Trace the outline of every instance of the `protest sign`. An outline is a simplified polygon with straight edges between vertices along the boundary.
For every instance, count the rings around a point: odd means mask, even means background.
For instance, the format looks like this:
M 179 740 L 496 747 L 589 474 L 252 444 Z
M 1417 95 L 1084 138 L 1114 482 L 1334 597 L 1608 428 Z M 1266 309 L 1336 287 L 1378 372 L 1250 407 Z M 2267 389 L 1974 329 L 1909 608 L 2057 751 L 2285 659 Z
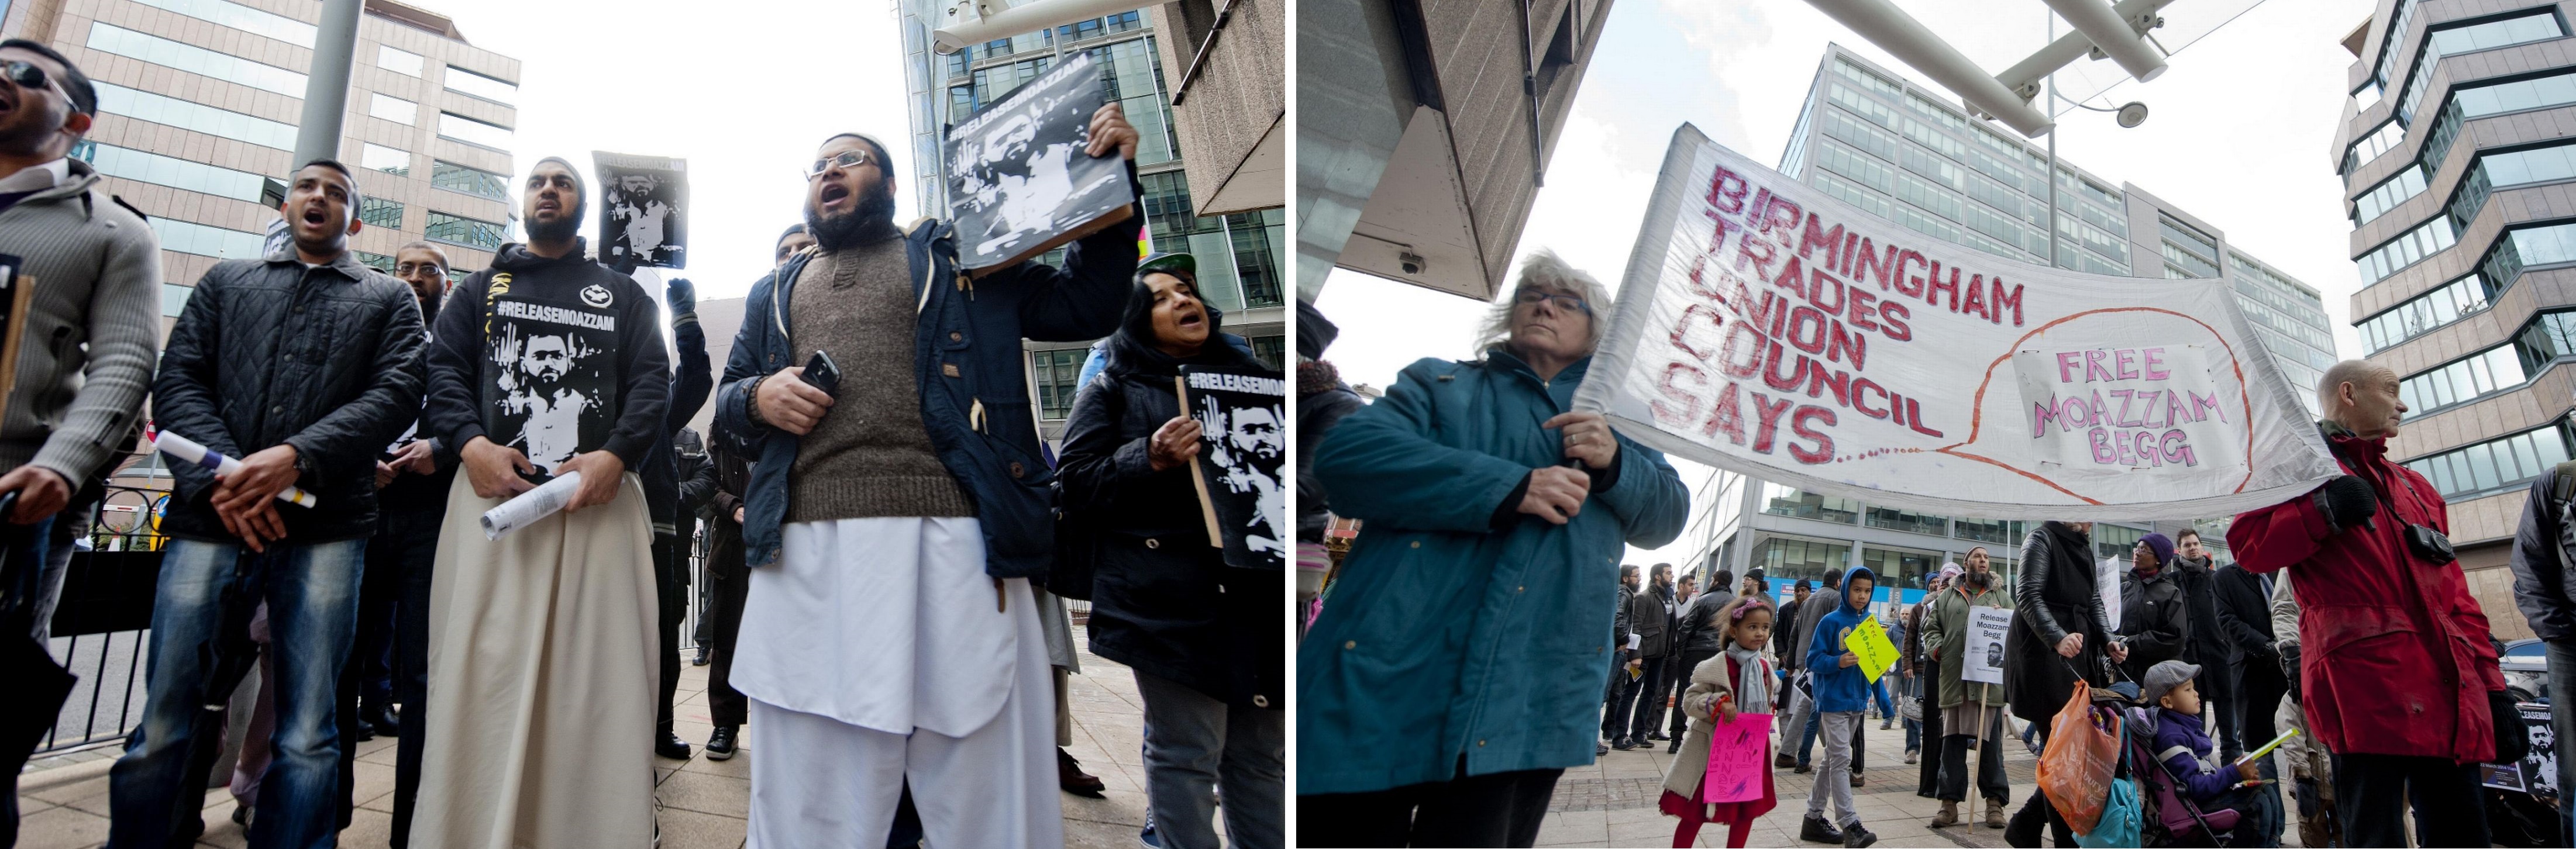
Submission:
M 1711 729 L 1709 753 L 1710 761 L 1704 777 L 1701 802 L 1709 804 L 1757 800 L 1762 797 L 1765 777 L 1770 769 L 1767 756 L 1769 735 L 1773 714 L 1739 713 L 1730 721 L 1717 722 Z
M 2545 704 L 2523 703 L 2518 706 L 2519 712 L 2528 729 L 2530 745 L 2528 755 L 2517 764 L 2481 764 L 2481 783 L 2488 787 L 2529 793 L 2535 796 L 2556 800 L 2562 789 L 2558 786 L 2556 744 L 2550 708 Z
M 1247 568 L 1285 569 L 1287 546 L 1283 467 L 1286 445 L 1286 381 L 1278 373 L 1251 373 L 1184 366 L 1179 380 L 1184 408 L 1202 426 L 1201 449 L 1193 471 L 1205 518 L 1210 522 L 1211 541 L 1224 549 L 1227 564 Z
M 1625 272 L 1612 324 L 1573 406 L 1603 412 L 1624 435 L 1677 456 L 1780 484 L 1899 508 L 1988 517 L 2070 516 L 2129 521 L 2228 515 L 2281 502 L 2314 489 L 2337 472 L 2312 421 L 2237 305 L 2225 279 L 2141 280 L 2051 268 L 1992 255 L 1905 229 L 1755 163 L 1683 125 L 1674 136 Z
M 2004 645 L 2012 616 L 2011 610 L 1990 606 L 1970 606 L 1963 640 L 1954 644 L 1962 653 L 1962 681 L 2002 684 Z
M 1870 683 L 1874 684 L 1900 659 L 1900 654 L 1874 616 L 1862 620 L 1857 626 L 1847 629 L 1841 641 L 1845 649 L 1857 657 L 1859 666 Z
M 630 274 L 636 267 L 685 268 L 687 184 L 685 160 L 594 151 L 595 170 L 601 187 L 599 259 L 604 264 Z
M 944 141 L 947 185 L 961 265 L 972 273 L 1006 267 L 1132 217 L 1133 198 L 1125 161 L 1115 153 L 1095 158 L 1086 152 L 1091 118 L 1109 99 L 1102 66 L 1087 52 L 1064 54 L 1053 68 L 953 127 Z

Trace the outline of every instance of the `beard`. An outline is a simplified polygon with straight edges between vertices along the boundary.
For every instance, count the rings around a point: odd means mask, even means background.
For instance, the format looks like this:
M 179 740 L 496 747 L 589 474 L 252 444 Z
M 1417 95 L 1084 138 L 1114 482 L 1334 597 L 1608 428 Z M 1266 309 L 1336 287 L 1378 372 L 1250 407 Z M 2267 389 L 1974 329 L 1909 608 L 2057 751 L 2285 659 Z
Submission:
M 852 211 L 837 216 L 825 217 L 810 204 L 805 211 L 806 230 L 815 240 L 820 251 L 834 253 L 880 238 L 894 227 L 890 222 L 896 209 L 891 185 L 881 182 L 875 190 L 862 193 Z
M 529 242 L 561 243 L 570 241 L 577 237 L 582 220 L 580 208 L 576 208 L 571 214 L 552 222 L 541 222 L 533 218 L 526 219 L 525 226 Z
M 1967 584 L 1977 590 L 1982 591 L 1990 589 L 1994 586 L 1994 576 L 1992 572 L 1972 572 L 1965 576 Z

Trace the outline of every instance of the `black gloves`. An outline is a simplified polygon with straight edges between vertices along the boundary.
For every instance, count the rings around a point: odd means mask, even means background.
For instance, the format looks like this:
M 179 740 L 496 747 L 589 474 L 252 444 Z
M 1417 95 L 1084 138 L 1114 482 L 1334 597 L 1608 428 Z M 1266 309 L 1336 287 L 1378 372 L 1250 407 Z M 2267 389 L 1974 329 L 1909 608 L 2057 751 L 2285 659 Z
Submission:
M 2520 713 L 2515 700 L 2507 691 L 2489 691 L 2488 695 L 2496 743 L 2496 757 L 2490 762 L 2508 764 L 2521 762 L 2530 752 L 2529 730 Z
M 2366 524 L 2378 509 L 2376 494 L 2368 482 L 2354 475 L 2341 475 L 2331 479 L 2315 493 L 2316 505 L 2326 516 L 2336 533 Z
M 695 320 L 696 294 L 692 283 L 687 278 L 672 278 L 667 282 L 666 301 L 676 324 L 684 315 L 689 320 Z
M 2303 703 L 2302 696 L 2300 659 L 2301 651 L 2298 644 L 2282 644 L 2278 653 L 2279 662 L 2287 681 L 2288 694 L 2294 703 Z

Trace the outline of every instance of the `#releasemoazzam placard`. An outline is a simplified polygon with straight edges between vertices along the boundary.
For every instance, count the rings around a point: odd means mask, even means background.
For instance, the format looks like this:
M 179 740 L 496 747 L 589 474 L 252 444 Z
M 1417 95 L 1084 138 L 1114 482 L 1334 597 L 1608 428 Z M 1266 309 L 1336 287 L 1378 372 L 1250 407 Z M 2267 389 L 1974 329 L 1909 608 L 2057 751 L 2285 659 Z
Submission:
M 1285 569 L 1287 552 L 1285 488 L 1282 474 L 1286 444 L 1286 380 L 1278 373 L 1250 373 L 1185 366 L 1175 379 L 1183 409 L 1202 426 L 1202 443 L 1198 461 L 1191 466 L 1213 546 L 1222 547 L 1226 564 L 1243 568 Z
M 960 263 L 970 272 L 1006 267 L 1130 218 L 1134 201 L 1124 159 L 1114 153 L 1096 158 L 1086 152 L 1091 118 L 1108 100 L 1102 66 L 1085 53 L 1069 54 L 1052 69 L 953 127 L 944 142 L 948 186 Z
M 685 269 L 687 188 L 685 160 L 594 151 L 595 170 L 600 184 L 600 258 L 603 263 L 628 274 L 638 267 Z

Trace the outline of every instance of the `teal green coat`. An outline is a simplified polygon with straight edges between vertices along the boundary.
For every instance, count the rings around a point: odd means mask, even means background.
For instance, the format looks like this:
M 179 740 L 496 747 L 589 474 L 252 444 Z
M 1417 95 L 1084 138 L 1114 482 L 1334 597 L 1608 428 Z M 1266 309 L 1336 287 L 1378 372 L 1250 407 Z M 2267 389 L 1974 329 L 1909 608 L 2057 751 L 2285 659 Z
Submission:
M 1419 361 L 1406 369 L 1383 399 L 1341 421 L 1325 438 L 1311 466 L 1331 496 L 1332 511 L 1365 524 L 1298 653 L 1298 794 L 1369 792 L 1471 775 L 1591 764 L 1613 655 L 1610 644 L 1621 554 L 1626 544 L 1658 548 L 1679 536 L 1687 517 L 1689 494 L 1661 454 L 1621 437 L 1616 481 L 1592 494 L 1570 524 L 1556 525 L 1502 506 L 1533 470 L 1563 460 L 1560 434 L 1539 424 L 1567 410 L 1591 360 L 1578 361 L 1547 382 L 1499 348 L 1484 362 Z

